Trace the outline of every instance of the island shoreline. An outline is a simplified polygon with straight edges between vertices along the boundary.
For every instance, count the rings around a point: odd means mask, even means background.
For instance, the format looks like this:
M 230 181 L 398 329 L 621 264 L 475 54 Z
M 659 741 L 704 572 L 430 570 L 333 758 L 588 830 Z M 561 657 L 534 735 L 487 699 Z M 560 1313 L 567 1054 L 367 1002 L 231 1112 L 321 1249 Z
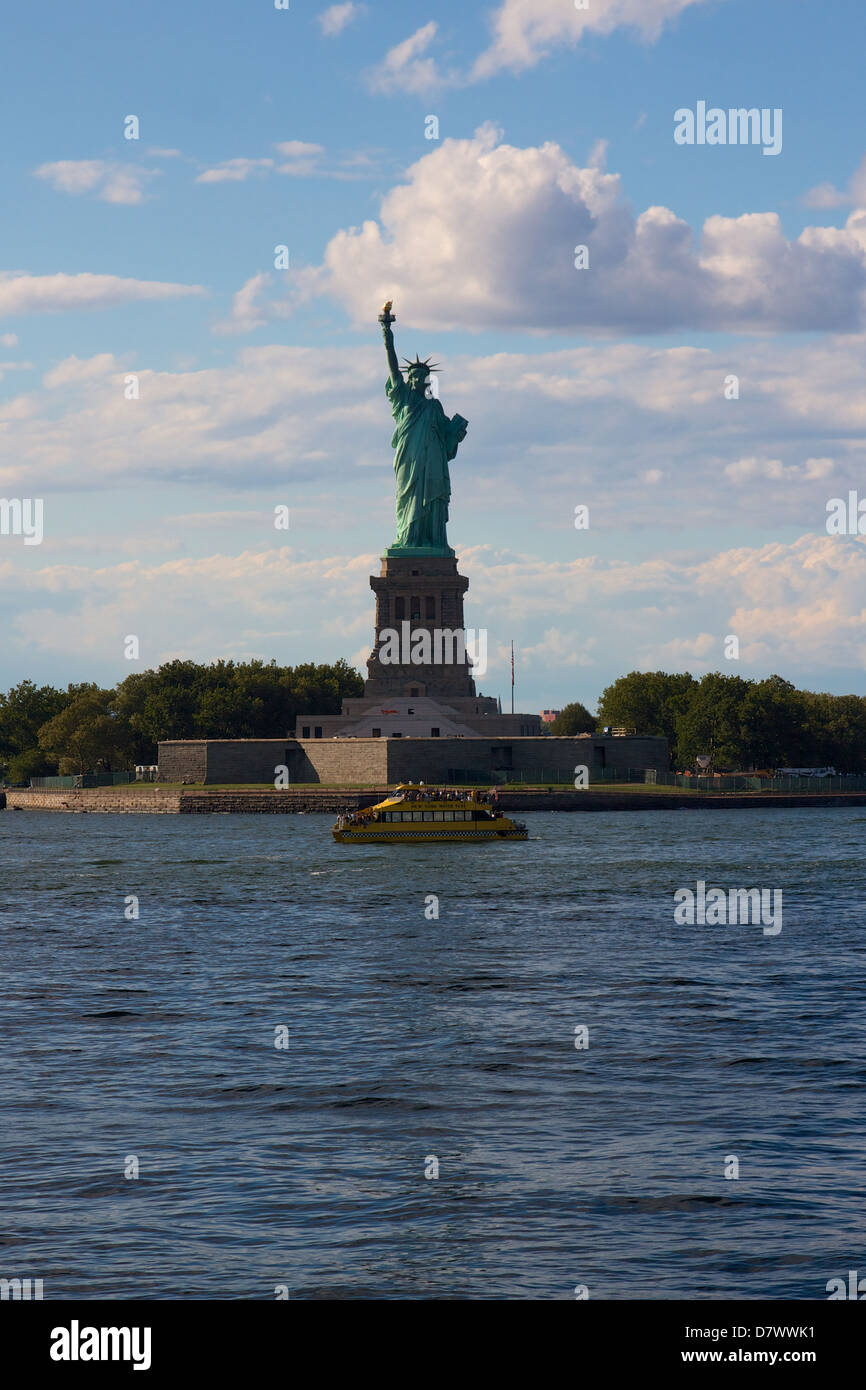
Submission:
M 62 813 L 131 814 L 334 814 L 375 804 L 393 789 L 383 786 L 378 788 L 228 789 L 223 788 L 165 789 L 152 785 L 146 788 L 38 789 L 8 789 L 0 794 L 0 809 Z M 496 805 L 505 812 L 557 811 L 568 812 L 819 808 L 866 805 L 866 792 L 764 793 L 615 790 L 595 791 L 589 788 L 578 790 L 565 789 L 500 791 Z

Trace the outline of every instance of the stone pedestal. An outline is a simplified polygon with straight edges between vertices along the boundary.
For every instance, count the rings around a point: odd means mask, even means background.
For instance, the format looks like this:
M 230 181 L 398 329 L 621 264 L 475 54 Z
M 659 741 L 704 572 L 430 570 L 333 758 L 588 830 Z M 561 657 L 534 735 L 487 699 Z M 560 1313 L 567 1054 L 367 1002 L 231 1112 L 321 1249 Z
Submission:
M 458 573 L 456 558 L 418 552 L 399 556 L 384 555 L 379 576 L 370 577 L 370 584 L 376 596 L 375 638 L 373 651 L 367 663 L 368 677 L 365 683 L 365 696 L 377 699 L 385 697 L 428 698 L 444 700 L 475 698 L 476 690 L 462 637 L 455 643 L 439 640 L 442 651 L 460 649 L 463 661 L 435 659 L 423 664 L 382 660 L 383 633 L 397 632 L 404 650 L 416 630 L 425 629 L 430 635 L 431 651 L 436 651 L 436 633 L 464 631 L 463 598 L 469 586 L 469 580 Z

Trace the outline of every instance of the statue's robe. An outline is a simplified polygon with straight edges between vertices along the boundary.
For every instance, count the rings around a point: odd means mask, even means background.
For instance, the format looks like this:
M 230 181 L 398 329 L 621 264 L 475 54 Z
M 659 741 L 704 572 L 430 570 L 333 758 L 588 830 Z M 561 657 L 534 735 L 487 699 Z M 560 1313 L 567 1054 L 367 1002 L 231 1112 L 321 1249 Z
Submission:
M 390 444 L 395 451 L 394 464 L 396 481 L 397 545 L 409 547 L 433 547 L 447 550 L 446 524 L 451 491 L 448 464 L 456 455 L 459 444 L 465 436 L 468 423 L 460 414 L 448 419 L 439 400 L 412 390 L 402 378 L 396 384 L 389 378 L 385 387 L 397 425 Z

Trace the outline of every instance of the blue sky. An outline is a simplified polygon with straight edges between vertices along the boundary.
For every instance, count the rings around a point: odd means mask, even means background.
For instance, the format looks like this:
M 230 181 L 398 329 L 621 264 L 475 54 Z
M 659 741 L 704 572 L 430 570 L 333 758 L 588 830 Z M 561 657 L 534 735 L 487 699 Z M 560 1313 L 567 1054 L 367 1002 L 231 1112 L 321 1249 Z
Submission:
M 122 679 L 124 635 L 139 634 L 143 666 L 177 655 L 362 661 L 373 621 L 367 578 L 393 534 L 393 485 L 378 306 L 394 293 L 398 350 L 442 361 L 442 403 L 471 421 L 453 470 L 450 535 L 470 579 L 467 623 L 488 627 L 493 658 L 484 693 L 506 694 L 508 642 L 517 641 L 520 704 L 528 710 L 596 696 L 617 674 L 638 667 L 784 674 L 814 688 L 861 691 L 864 658 L 863 539 L 826 535 L 826 501 L 862 484 L 866 233 L 862 79 L 863 6 L 843 0 L 821 9 L 766 0 L 592 0 L 585 15 L 559 0 L 500 0 L 484 10 L 443 2 L 429 13 L 391 5 L 150 4 L 144 10 L 94 3 L 21 8 L 5 17 L 0 112 L 8 133 L 0 160 L 4 208 L 0 273 L 0 496 L 45 498 L 45 540 L 37 547 L 0 535 L 0 687 L 18 680 Z M 754 146 L 677 146 L 673 112 L 697 104 L 783 109 L 783 151 L 773 158 Z M 590 245 L 591 268 L 576 272 L 569 258 L 576 242 Z M 292 507 L 290 534 L 273 532 L 273 507 Z M 273 270 L 275 245 L 290 246 L 290 270 Z M 574 531 L 576 503 L 590 506 L 590 530 Z M 123 400 L 127 374 L 140 376 L 140 400 Z M 723 658 L 727 634 L 740 636 L 740 661 Z M 728 373 L 740 376 L 740 399 L 723 398 Z M 139 117 L 140 139 L 124 140 L 124 117 Z M 424 139 L 427 116 L 438 117 L 439 140 Z

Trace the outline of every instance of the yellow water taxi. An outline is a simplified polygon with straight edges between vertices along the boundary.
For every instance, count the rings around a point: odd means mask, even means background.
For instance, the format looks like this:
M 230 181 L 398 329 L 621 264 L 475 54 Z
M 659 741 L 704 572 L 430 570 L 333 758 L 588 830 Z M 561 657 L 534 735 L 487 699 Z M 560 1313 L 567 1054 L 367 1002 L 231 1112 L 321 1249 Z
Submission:
M 504 840 L 525 840 L 529 837 L 525 825 L 513 821 L 499 811 L 486 793 L 426 787 L 422 785 L 400 784 L 394 793 L 374 806 L 341 814 L 333 828 L 334 839 L 341 843 L 437 842 Z

